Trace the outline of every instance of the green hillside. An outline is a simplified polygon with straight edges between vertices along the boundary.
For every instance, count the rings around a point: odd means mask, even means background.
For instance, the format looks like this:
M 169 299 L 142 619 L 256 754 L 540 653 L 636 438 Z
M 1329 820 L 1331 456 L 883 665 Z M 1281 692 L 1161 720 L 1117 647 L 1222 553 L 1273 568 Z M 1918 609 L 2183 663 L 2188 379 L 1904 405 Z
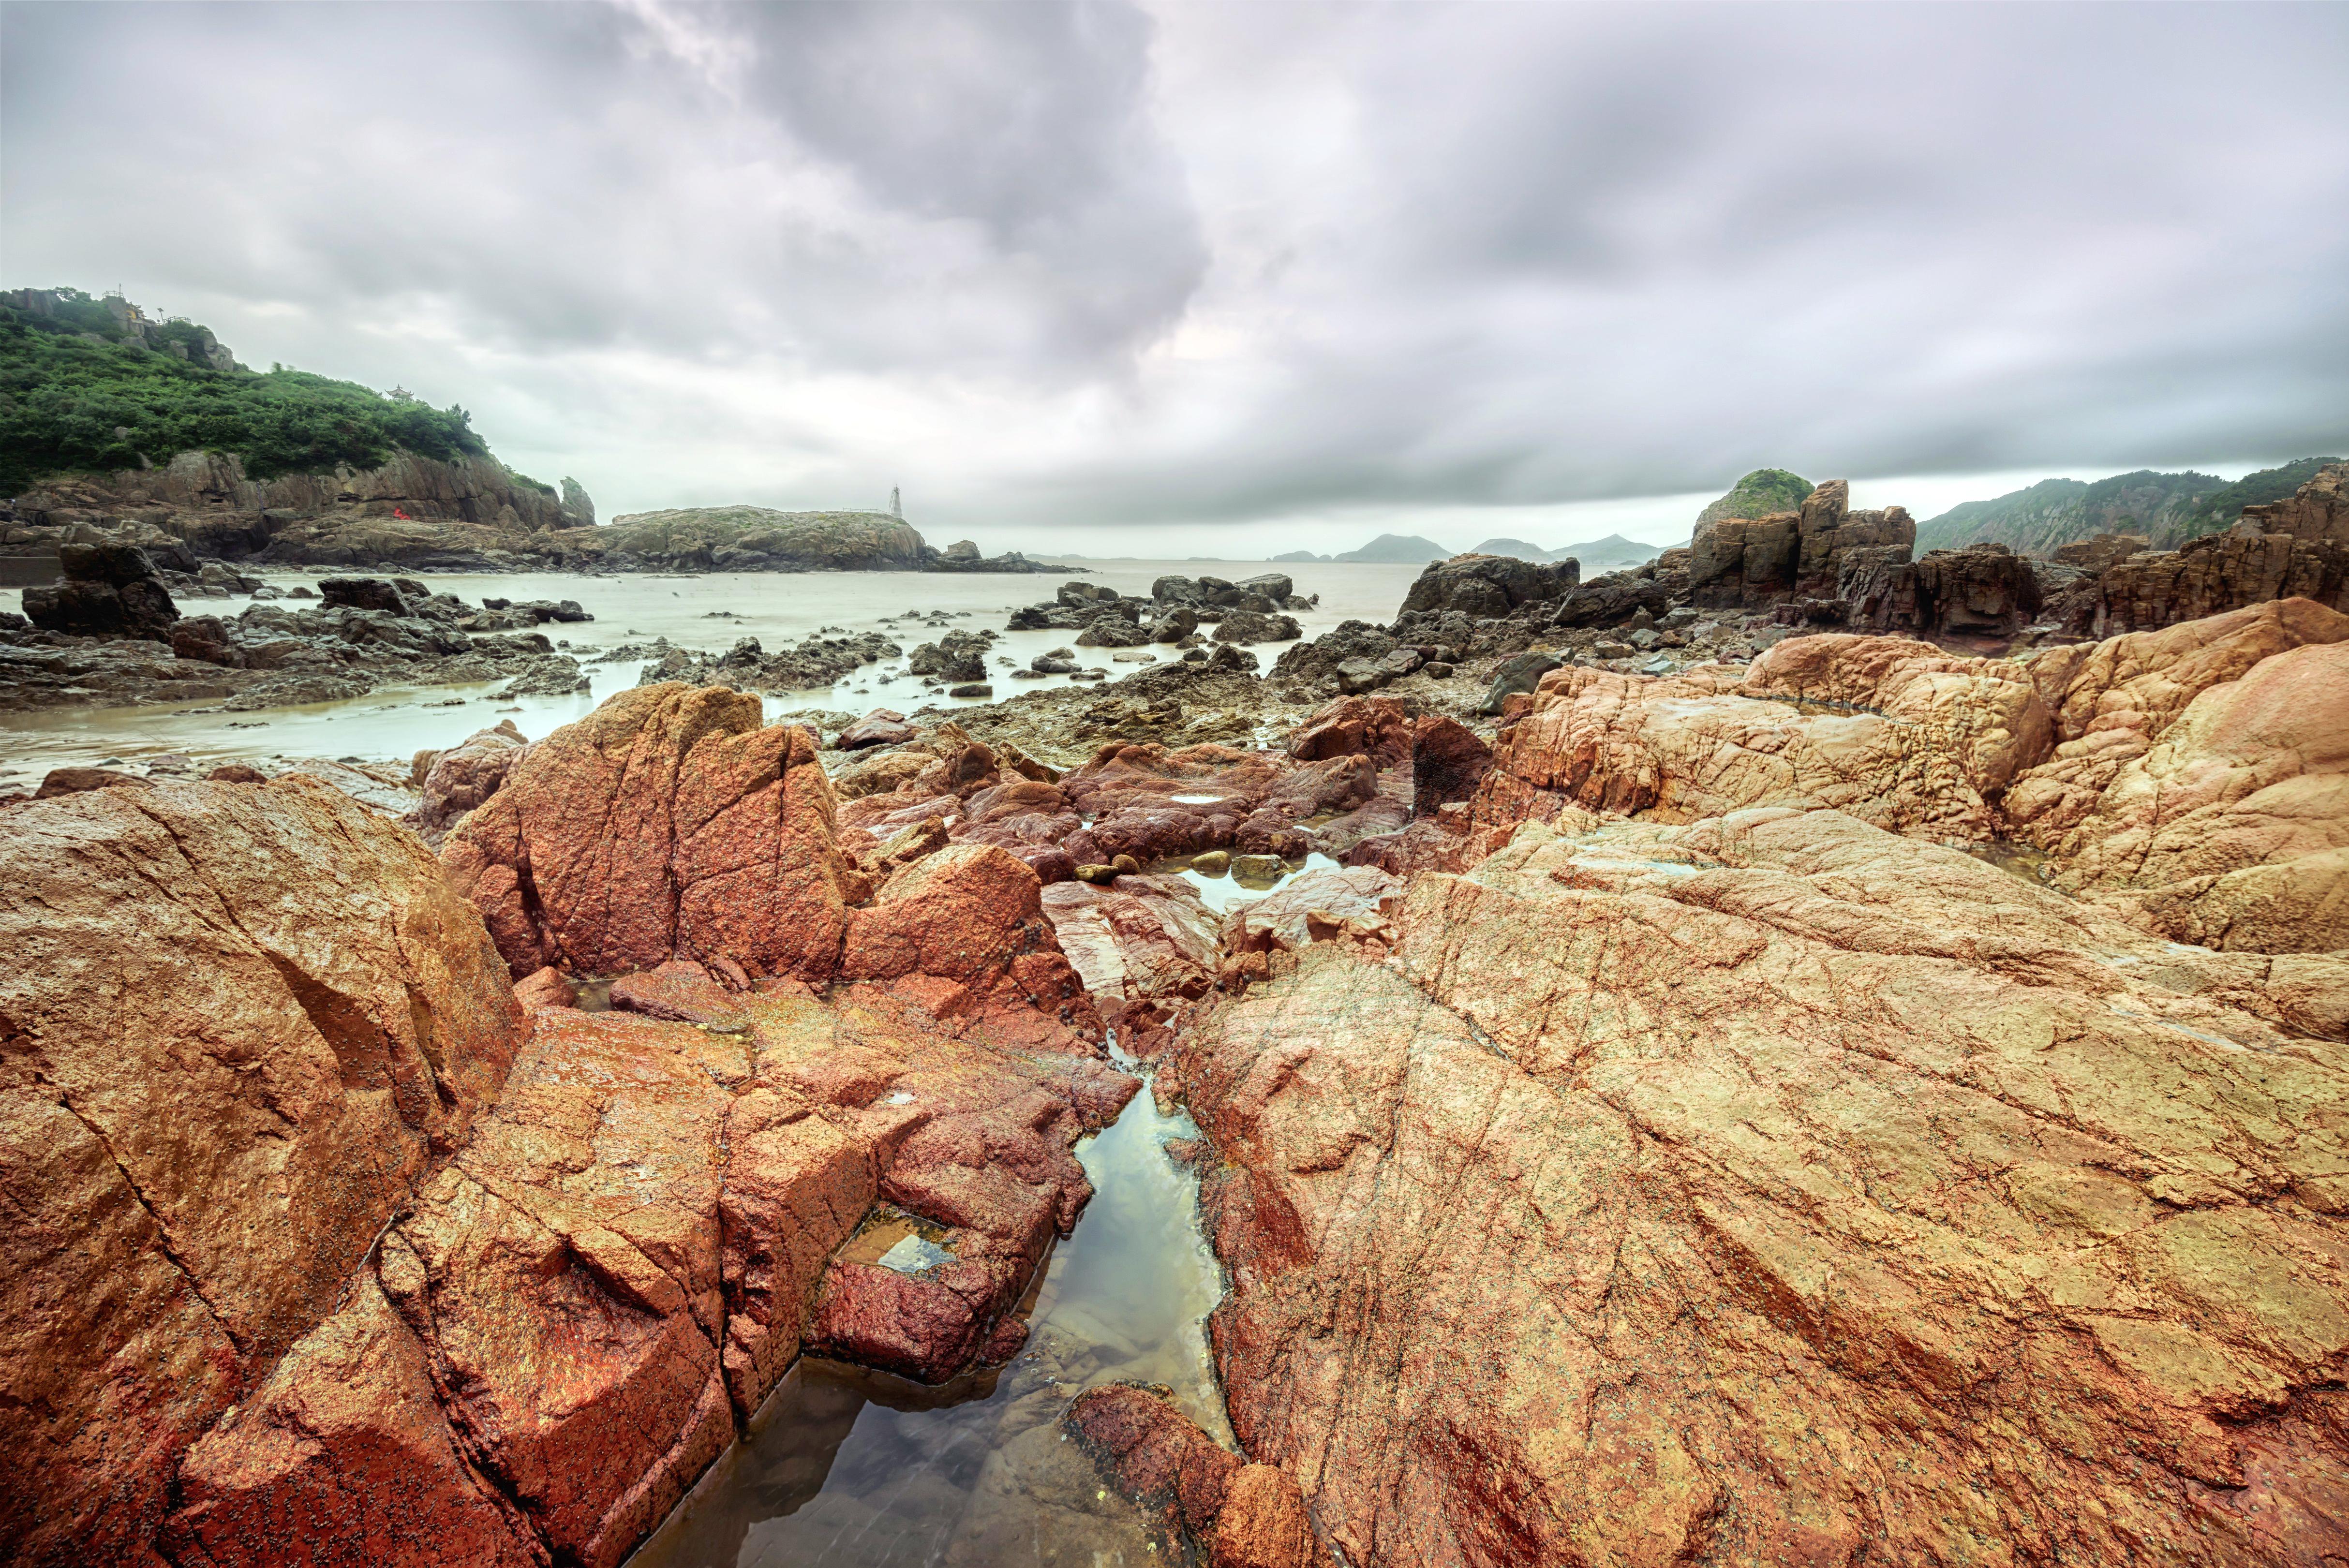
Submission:
M 206 449 L 235 454 L 253 478 L 379 466 L 400 449 L 443 460 L 488 451 L 462 407 L 435 408 L 416 398 L 294 370 L 224 369 L 167 351 L 170 345 L 212 346 L 211 333 L 188 322 L 153 323 L 128 332 L 107 304 L 76 290 L 57 290 L 57 307 L 46 315 L 0 303 L 0 496 L 18 494 L 44 477 L 69 472 L 101 472 L 165 462 L 182 450 Z
M 2143 469 L 2091 482 L 2055 478 L 1997 498 L 1963 503 L 1919 525 L 1918 552 L 1992 541 L 2023 552 L 2045 554 L 2061 545 L 2108 531 L 2146 534 L 2154 547 L 2167 549 L 2231 525 L 2246 505 L 2272 501 L 2288 496 L 2333 458 L 2306 458 L 2230 482 L 2192 470 L 2168 473 Z

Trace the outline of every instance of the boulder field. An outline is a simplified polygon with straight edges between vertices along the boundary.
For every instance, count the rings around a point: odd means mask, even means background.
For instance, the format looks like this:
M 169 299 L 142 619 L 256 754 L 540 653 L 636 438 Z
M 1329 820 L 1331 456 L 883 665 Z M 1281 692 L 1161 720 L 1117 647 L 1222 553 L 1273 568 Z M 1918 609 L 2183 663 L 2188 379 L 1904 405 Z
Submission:
M 34 1563 L 619 1563 L 806 1353 L 935 1383 L 1021 1354 L 1023 1296 L 1092 1191 L 1072 1151 L 1140 1087 L 1106 1060 L 1108 1030 L 1197 1121 L 1202 1225 L 1228 1280 L 1207 1327 L 1237 1452 L 1152 1387 L 1052 1385 L 1060 1434 L 1192 1561 L 1226 1568 L 1546 1563 L 2311 1564 L 2349 1560 L 2349 614 L 2290 597 L 2162 628 L 1996 660 L 1867 633 L 1787 636 L 1752 659 L 1649 676 L 1580 665 L 1520 671 L 1486 731 L 1387 696 L 1341 696 L 1274 746 L 1111 741 L 1067 769 L 943 721 L 877 717 L 832 752 L 724 685 L 639 686 L 538 743 L 491 730 L 428 762 L 413 832 L 314 780 L 109 784 L 0 806 L 0 1424 L 29 1462 L 0 1512 L 0 1556 Z M 1837 518 L 1741 544 L 1740 573 L 1816 574 L 1904 520 Z M 1529 605 L 1573 602 L 1557 575 L 1521 584 Z M 1263 893 L 1210 909 L 1194 875 Z

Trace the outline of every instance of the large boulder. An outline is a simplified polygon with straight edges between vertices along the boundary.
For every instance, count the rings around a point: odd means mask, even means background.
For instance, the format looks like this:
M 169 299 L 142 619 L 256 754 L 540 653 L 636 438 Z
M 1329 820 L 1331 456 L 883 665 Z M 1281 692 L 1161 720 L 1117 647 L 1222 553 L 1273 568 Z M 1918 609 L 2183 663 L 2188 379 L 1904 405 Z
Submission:
M 821 983 L 835 971 L 845 930 L 844 860 L 833 841 L 834 798 L 810 734 L 793 726 L 762 727 L 760 697 L 722 688 L 665 685 L 627 690 L 530 748 L 512 768 L 502 789 L 450 834 L 440 852 L 452 884 L 481 911 L 516 978 L 550 965 L 594 975 L 651 968 L 672 957 L 732 960 L 754 975 L 786 975 Z
M 438 845 L 451 827 L 495 794 L 527 746 L 526 738 L 510 718 L 477 731 L 457 746 L 436 755 L 420 782 L 423 800 L 402 819 L 429 844 Z
M 1344 943 L 1317 943 L 1206 1015 L 1161 1062 L 1222 1161 L 1203 1200 L 1231 1283 L 1211 1336 L 1243 1451 L 1299 1479 L 1309 1512 L 1348 1563 L 1976 1561 L 1985 1541 L 2013 1561 L 2311 1563 L 2349 1550 L 2349 1476 L 2337 1434 L 2349 1338 L 2340 1052 L 2307 1031 L 2349 1027 L 2349 965 L 2187 953 L 1977 860 L 1826 811 L 1776 809 L 1674 827 L 1560 815 L 1557 832 L 1534 824 L 1468 875 L 1416 878 L 1392 963 L 1361 964 Z
M 326 786 L 297 778 L 267 784 L 180 783 L 88 791 L 0 809 L 0 1114 L 5 1244 L 0 1251 L 0 1424 L 23 1469 L 0 1508 L 0 1556 L 30 1564 L 145 1561 L 178 1454 L 338 1305 L 347 1281 L 430 1160 L 452 1148 L 504 1082 L 523 1027 L 505 972 L 477 916 L 411 834 Z
M 61 582 L 52 586 L 27 588 L 23 593 L 24 614 L 35 627 L 65 634 L 170 643 L 179 613 L 150 557 L 138 546 L 109 542 L 74 542 L 60 546 Z
M 163 1543 L 174 1558 L 222 1567 L 286 1562 L 616 1565 L 749 1421 L 805 1344 L 936 1379 L 1019 1334 L 1004 1317 L 1053 1239 L 1067 1234 L 1091 1193 L 1071 1146 L 1114 1118 L 1136 1085 L 1092 1057 L 1008 1048 L 895 997 L 856 988 L 821 1001 L 789 981 L 741 991 L 719 971 L 678 961 L 612 985 L 616 1012 L 542 1006 L 502 1101 L 453 1161 L 422 1183 L 333 1316 L 291 1351 L 264 1387 L 190 1450 Z M 980 1267 L 983 1287 L 957 1296 L 930 1274 L 863 1258 L 860 1240 L 915 1223 L 943 1239 L 942 1252 Z M 880 1304 L 907 1306 L 929 1332 L 903 1357 L 907 1340 Z
M 1579 564 L 1572 561 L 1539 564 L 1506 556 L 1470 554 L 1428 563 L 1407 593 L 1400 611 L 1402 617 L 1456 609 L 1475 620 L 1505 616 L 1524 604 L 1553 602 L 1579 583 Z M 1409 634 L 1398 627 L 1396 635 Z
M 2055 855 L 2058 882 L 2127 907 L 2177 940 L 2218 948 L 2278 953 L 2349 948 L 2349 617 L 2296 600 L 2040 655 L 2032 666 L 2058 723 L 2059 745 L 2007 791 L 2002 806 L 2021 832 Z

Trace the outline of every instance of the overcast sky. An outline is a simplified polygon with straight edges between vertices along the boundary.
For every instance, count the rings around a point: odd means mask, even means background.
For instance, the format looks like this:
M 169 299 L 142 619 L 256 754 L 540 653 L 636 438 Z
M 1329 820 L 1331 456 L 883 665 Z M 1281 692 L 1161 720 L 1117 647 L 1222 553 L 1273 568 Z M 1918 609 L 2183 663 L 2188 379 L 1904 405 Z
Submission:
M 1456 549 L 1497 533 L 1557 545 L 1618 529 L 1663 542 L 1685 538 L 1694 507 L 1757 465 L 1854 479 L 1857 500 L 1932 511 L 2045 476 L 2190 466 L 2227 472 L 2349 445 L 2349 5 L 1568 6 L 1481 5 L 844 3 L 760 8 L 633 0 L 625 5 L 6 5 L 0 10 L 0 284 L 122 288 L 143 307 L 207 322 L 250 365 L 278 361 L 465 406 L 501 457 L 543 480 L 577 474 L 604 512 L 741 500 L 789 508 L 884 505 L 893 484 L 932 541 L 1147 555 L 1344 549 L 1381 530 L 1426 533 Z

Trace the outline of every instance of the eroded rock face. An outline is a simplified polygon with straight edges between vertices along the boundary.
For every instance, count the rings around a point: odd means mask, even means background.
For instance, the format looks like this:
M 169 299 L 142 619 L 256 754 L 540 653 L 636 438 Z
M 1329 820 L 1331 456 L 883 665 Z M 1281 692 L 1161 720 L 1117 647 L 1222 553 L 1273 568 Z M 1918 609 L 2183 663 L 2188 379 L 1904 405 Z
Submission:
M 438 845 L 450 828 L 495 793 L 527 745 L 527 739 L 511 719 L 475 732 L 457 746 L 437 755 L 419 781 L 424 799 L 402 819 L 429 844 Z
M 2300 1032 L 2292 985 L 2337 995 L 2349 966 L 2327 958 L 2281 985 L 2270 960 L 2189 954 L 1975 861 L 1826 810 L 1762 810 L 1678 827 L 1582 820 L 1565 837 L 1536 825 L 1467 875 L 1416 879 L 1395 965 L 1365 966 L 1336 943 L 1309 948 L 1294 974 L 1216 1007 L 1168 1058 L 1221 1161 L 1206 1200 L 1232 1288 L 1211 1327 L 1246 1452 L 1296 1477 L 1319 1525 L 1352 1563 L 1977 1561 L 1986 1542 L 2023 1561 L 2313 1562 L 2348 1547 L 2337 1388 L 2349 1336 L 2339 1051 Z
M 597 975 L 652 967 L 671 957 L 733 959 L 752 973 L 824 981 L 835 970 L 847 922 L 833 823 L 833 798 L 811 735 L 794 727 L 762 727 L 759 697 L 725 689 L 658 686 L 622 693 L 533 748 L 512 767 L 502 788 L 450 835 L 440 854 L 452 883 L 478 906 L 517 978 L 548 965 Z
M 613 995 L 655 999 L 661 1016 L 542 1008 L 504 1098 L 466 1150 L 423 1185 L 340 1311 L 294 1348 L 266 1388 L 190 1452 L 166 1541 L 182 1559 L 219 1564 L 286 1562 L 619 1562 L 740 1428 L 809 1338 L 826 1348 L 943 1379 L 991 1342 L 1049 1240 L 1071 1226 L 1091 1191 L 1069 1151 L 1077 1137 L 1112 1119 L 1136 1085 L 1090 1057 L 1002 1048 L 900 998 L 862 986 L 819 1000 L 791 981 L 746 991 L 698 966 L 676 962 Z M 935 1276 L 834 1256 L 879 1204 L 924 1217 L 959 1261 L 984 1264 L 991 1289 L 954 1295 Z M 929 1335 L 893 1359 L 873 1296 L 899 1283 L 923 1299 Z
M 294 778 L 273 784 L 192 783 L 92 791 L 8 808 L 0 834 L 0 1062 L 9 1219 L 0 1347 L 9 1392 L 0 1421 L 28 1477 L 0 1507 L 0 1544 L 14 1561 L 141 1561 L 178 1452 L 325 1315 L 417 1176 L 499 1092 L 522 1035 L 522 1015 L 479 922 L 413 837 L 326 786 Z
M 54 586 L 27 588 L 23 595 L 24 613 L 35 627 L 71 635 L 136 639 L 169 645 L 180 614 L 154 563 L 144 551 L 130 544 L 67 543 L 58 551 L 63 578 Z
M 1154 1388 L 1111 1383 L 1088 1389 L 1071 1404 L 1062 1423 L 1120 1493 L 1153 1511 L 1166 1528 L 1185 1536 L 1210 1568 L 1316 1568 L 1331 1561 L 1312 1528 L 1295 1479 L 1270 1466 L 1247 1463 L 1221 1449 L 1168 1398 Z

